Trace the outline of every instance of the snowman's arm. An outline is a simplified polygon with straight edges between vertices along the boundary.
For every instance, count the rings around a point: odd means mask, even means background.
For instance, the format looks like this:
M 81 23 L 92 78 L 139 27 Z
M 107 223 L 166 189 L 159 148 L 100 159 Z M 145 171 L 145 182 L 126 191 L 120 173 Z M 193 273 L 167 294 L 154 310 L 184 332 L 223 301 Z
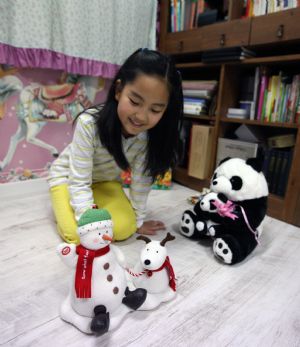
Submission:
M 120 248 L 112 244 L 110 244 L 110 246 L 111 250 L 115 253 L 117 260 L 121 267 L 125 268 L 126 266 L 126 261 L 125 257 L 123 253 L 120 249 Z
M 72 268 L 76 267 L 78 255 L 76 253 L 76 245 L 74 244 L 62 243 L 57 246 L 57 253 L 62 261 L 69 267 Z

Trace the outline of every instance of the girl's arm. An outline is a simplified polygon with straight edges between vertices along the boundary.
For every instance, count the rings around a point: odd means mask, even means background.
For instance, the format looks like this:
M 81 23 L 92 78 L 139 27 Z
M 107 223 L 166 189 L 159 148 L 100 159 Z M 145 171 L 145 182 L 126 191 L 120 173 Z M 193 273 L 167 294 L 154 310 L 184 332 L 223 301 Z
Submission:
M 137 222 L 137 232 L 141 234 L 146 234 L 151 235 L 156 234 L 156 231 L 166 229 L 163 223 L 159 221 L 145 221 L 147 199 L 149 194 L 151 190 L 152 181 L 151 177 L 144 173 L 144 164 L 146 160 L 146 145 L 139 153 L 134 162 L 131 168 L 130 200 L 133 208 L 135 210 Z
M 92 178 L 93 164 L 94 146 L 96 133 L 94 128 L 96 127 L 94 118 L 90 115 L 84 114 L 79 116 L 76 125 L 72 142 L 70 146 L 70 171 L 69 182 L 70 202 L 75 212 L 75 217 L 77 221 L 81 214 L 93 204 L 93 196 L 91 188 Z

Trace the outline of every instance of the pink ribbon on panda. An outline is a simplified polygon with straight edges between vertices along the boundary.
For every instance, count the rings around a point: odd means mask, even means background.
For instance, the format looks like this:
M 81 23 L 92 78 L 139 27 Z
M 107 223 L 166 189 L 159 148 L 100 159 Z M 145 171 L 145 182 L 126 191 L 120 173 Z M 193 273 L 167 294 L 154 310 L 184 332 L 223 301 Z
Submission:
M 216 206 L 218 214 L 223 217 L 228 217 L 234 220 L 239 217 L 233 213 L 235 208 L 235 204 L 231 201 L 229 199 L 226 203 L 222 203 L 216 200 L 212 202 L 214 206 Z M 253 233 L 256 240 L 258 244 L 260 244 L 256 231 L 253 230 L 249 222 L 245 211 L 243 207 L 241 206 L 240 206 L 245 222 L 249 230 Z
M 222 203 L 216 200 L 211 203 L 217 208 L 217 212 L 220 216 L 224 217 L 228 217 L 234 220 L 237 218 L 239 217 L 233 213 L 235 206 L 232 201 L 228 200 L 226 203 Z

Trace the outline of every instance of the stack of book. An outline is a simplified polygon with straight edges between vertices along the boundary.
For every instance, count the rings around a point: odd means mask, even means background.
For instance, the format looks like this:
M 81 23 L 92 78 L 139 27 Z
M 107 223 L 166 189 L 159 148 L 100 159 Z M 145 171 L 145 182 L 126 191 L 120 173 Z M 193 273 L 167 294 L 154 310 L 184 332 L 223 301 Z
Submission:
M 256 56 L 255 52 L 252 51 L 243 47 L 229 47 L 227 48 L 223 48 L 211 50 L 203 52 L 202 57 L 202 62 L 205 63 L 215 63 L 231 61 L 237 61 Z
M 198 16 L 204 12 L 206 5 L 204 0 L 170 0 L 170 16 L 171 32 L 175 32 L 184 30 L 188 30 L 197 27 L 197 20 Z
M 239 108 L 228 108 L 227 114 L 226 117 L 231 118 L 241 119 L 245 119 L 248 118 L 248 114 L 247 110 Z
M 216 94 L 218 83 L 216 80 L 195 80 L 191 81 L 185 80 L 182 83 L 184 99 L 184 113 L 191 115 L 213 115 L 215 102 L 214 101 Z
M 246 0 L 246 12 L 245 16 L 248 17 L 258 16 L 285 10 L 298 7 L 300 6 L 300 0 Z
M 285 74 L 285 73 L 281 71 L 276 75 L 271 75 L 265 67 L 261 68 L 257 67 L 255 73 L 253 92 L 253 111 L 250 115 L 250 119 L 268 122 L 299 123 L 300 119 L 300 74 L 294 75 Z
M 283 197 L 285 194 L 291 165 L 293 156 L 293 148 L 269 148 L 265 150 L 264 163 L 263 171 L 267 180 L 269 188 L 269 192 L 276 195 Z

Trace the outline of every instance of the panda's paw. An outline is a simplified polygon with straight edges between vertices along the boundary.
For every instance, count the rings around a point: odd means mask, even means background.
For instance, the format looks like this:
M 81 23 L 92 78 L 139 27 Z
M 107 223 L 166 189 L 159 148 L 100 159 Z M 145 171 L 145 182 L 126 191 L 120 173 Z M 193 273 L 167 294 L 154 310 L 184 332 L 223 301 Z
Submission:
M 216 231 L 214 226 L 210 226 L 208 230 L 208 234 L 212 237 L 214 237 L 216 235 Z
M 193 219 L 193 215 L 191 211 L 185 211 L 182 216 L 180 226 L 180 233 L 187 237 L 192 237 L 194 234 L 195 228 L 195 224 Z
M 196 228 L 198 232 L 200 232 L 204 230 L 206 226 L 204 222 L 200 221 L 198 221 L 195 226 L 195 228 Z
M 213 252 L 216 257 L 221 261 L 227 264 L 232 264 L 233 260 L 233 254 L 228 244 L 221 238 L 217 238 L 214 240 L 213 247 Z

